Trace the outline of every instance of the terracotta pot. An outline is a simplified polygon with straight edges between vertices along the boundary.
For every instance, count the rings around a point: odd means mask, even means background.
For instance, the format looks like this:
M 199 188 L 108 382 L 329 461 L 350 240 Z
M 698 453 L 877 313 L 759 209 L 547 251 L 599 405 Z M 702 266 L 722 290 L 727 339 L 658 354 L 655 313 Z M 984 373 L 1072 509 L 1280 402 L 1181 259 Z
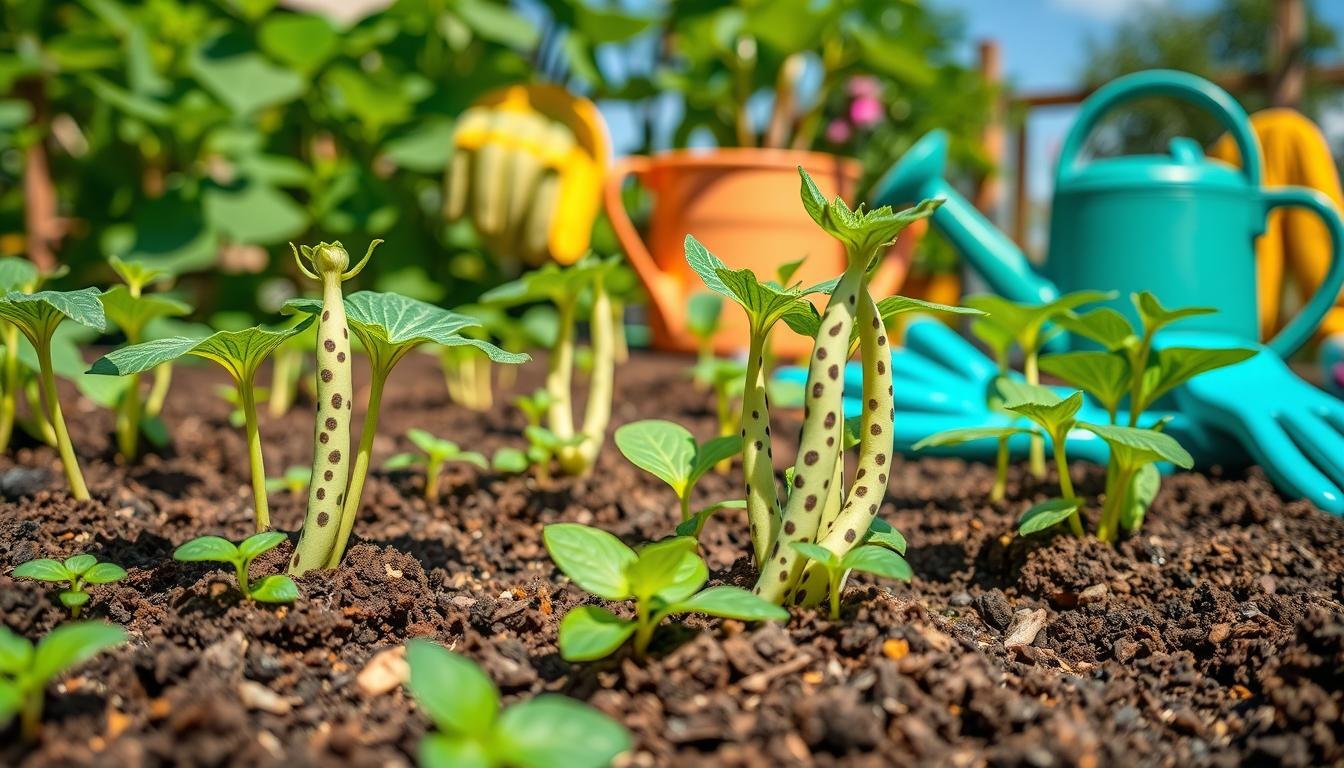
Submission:
M 798 165 L 805 168 L 828 198 L 838 194 L 853 202 L 861 170 L 857 161 L 820 153 L 749 148 L 708 151 L 675 151 L 653 157 L 633 156 L 618 160 L 604 187 L 604 203 L 613 228 L 652 301 L 650 324 L 655 348 L 674 351 L 694 351 L 697 343 L 687 327 L 687 303 L 689 296 L 707 289 L 685 262 L 683 242 L 691 233 L 731 268 L 750 268 L 761 279 L 772 279 L 780 265 L 808 257 L 793 279 L 808 285 L 838 276 L 845 267 L 844 248 L 809 218 L 800 201 Z M 904 279 L 918 233 L 909 229 L 894 245 L 872 279 L 872 293 L 879 298 L 894 293 Z M 621 188 L 627 176 L 635 175 L 655 198 L 646 241 L 641 237 L 622 204 Z M 748 327 L 742 309 L 727 303 L 714 345 L 718 353 L 734 353 L 747 347 Z M 810 340 L 799 337 L 781 322 L 773 335 L 777 355 L 795 357 L 810 353 Z

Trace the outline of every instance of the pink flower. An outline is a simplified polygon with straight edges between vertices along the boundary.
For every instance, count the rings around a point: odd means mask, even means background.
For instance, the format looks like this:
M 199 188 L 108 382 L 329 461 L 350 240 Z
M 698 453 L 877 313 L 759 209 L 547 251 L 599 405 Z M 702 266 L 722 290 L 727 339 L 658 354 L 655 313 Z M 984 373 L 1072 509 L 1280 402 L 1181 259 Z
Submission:
M 849 116 L 854 125 L 858 127 L 869 127 L 876 124 L 882 120 L 883 112 L 882 105 L 875 96 L 859 96 L 852 101 L 849 108 Z
M 876 97 L 880 94 L 881 87 L 877 78 L 870 76 L 856 76 L 849 79 L 847 83 L 847 91 L 850 96 L 854 98 L 866 97 Z
M 825 137 L 828 142 L 838 145 L 846 142 L 852 137 L 852 130 L 850 125 L 842 119 L 837 119 L 832 121 L 826 126 L 825 133 Z

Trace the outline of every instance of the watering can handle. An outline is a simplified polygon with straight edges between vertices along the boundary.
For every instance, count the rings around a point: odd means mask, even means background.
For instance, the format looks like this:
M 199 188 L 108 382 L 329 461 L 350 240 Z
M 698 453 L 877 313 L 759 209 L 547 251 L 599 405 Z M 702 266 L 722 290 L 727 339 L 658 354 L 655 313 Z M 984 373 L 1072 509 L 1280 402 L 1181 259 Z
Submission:
M 1057 177 L 1061 178 L 1085 164 L 1081 155 L 1084 143 L 1099 120 L 1119 104 L 1151 96 L 1172 97 L 1201 107 L 1217 118 L 1233 138 L 1243 159 L 1243 172 L 1252 187 L 1261 186 L 1261 158 L 1259 146 L 1245 111 L 1235 99 L 1212 82 L 1189 73 L 1172 70 L 1157 69 L 1134 73 L 1117 79 L 1100 88 L 1082 103 L 1078 117 L 1062 145 Z
M 658 266 L 627 211 L 622 196 L 622 188 L 627 176 L 643 177 L 651 166 L 651 158 L 635 155 L 617 159 L 605 180 L 603 191 L 604 207 L 613 230 L 635 272 L 646 289 L 653 304 L 652 308 L 672 328 L 682 328 L 685 320 L 679 316 L 684 312 L 674 280 Z
M 1278 207 L 1299 207 L 1309 209 L 1319 216 L 1330 235 L 1331 251 L 1329 266 L 1323 281 L 1301 310 L 1280 332 L 1267 342 L 1267 346 L 1283 358 L 1289 357 L 1309 339 L 1328 311 L 1333 307 L 1344 283 L 1344 263 L 1341 259 L 1341 251 L 1344 247 L 1344 223 L 1330 199 L 1316 190 L 1300 187 L 1284 187 L 1263 190 L 1263 200 L 1266 214 Z

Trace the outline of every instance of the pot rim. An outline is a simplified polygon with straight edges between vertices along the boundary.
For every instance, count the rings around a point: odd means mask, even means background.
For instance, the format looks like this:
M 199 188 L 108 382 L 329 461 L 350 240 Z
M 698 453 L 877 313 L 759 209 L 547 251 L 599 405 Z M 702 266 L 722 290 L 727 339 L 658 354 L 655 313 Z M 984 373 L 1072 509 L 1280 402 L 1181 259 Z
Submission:
M 863 174 L 860 162 L 856 159 L 823 152 L 779 148 L 733 147 L 696 149 L 690 148 L 667 150 L 643 157 L 651 163 L 655 169 L 660 167 L 723 168 L 762 168 L 794 171 L 799 165 L 812 172 L 830 172 L 837 168 L 846 176 L 857 180 Z

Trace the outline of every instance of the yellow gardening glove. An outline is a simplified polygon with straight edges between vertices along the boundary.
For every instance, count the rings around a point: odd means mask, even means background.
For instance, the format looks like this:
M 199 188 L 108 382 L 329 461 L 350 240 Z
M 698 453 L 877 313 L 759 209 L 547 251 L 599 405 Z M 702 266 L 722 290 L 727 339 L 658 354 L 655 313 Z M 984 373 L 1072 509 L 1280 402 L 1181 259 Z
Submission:
M 460 117 L 454 136 L 454 153 L 447 173 L 446 214 L 451 221 L 467 216 L 498 257 L 516 257 L 534 267 L 549 258 L 567 266 L 587 253 L 609 159 L 609 141 L 602 117 L 593 103 L 552 85 L 519 85 L 499 89 L 481 98 Z

